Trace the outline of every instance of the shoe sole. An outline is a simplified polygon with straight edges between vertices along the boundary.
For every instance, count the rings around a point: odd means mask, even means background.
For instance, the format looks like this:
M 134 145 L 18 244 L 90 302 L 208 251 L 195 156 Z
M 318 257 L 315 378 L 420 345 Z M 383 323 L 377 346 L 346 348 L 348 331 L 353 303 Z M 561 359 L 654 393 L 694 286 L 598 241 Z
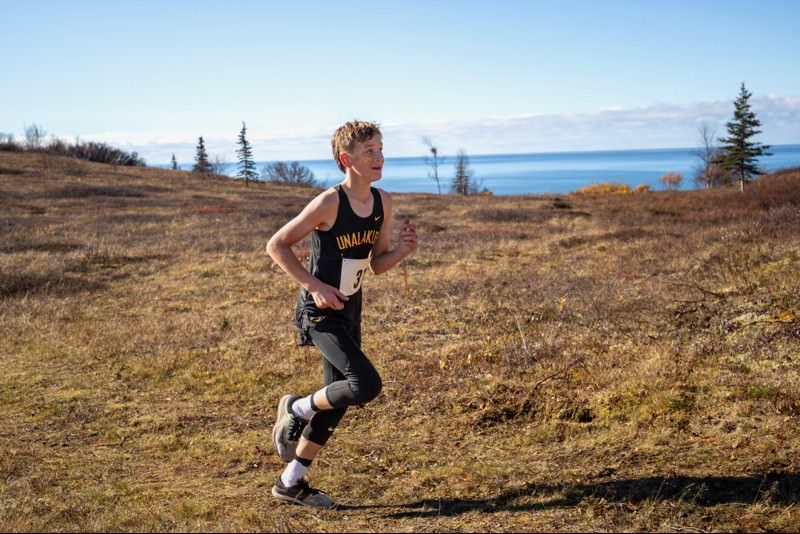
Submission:
M 295 505 L 318 509 L 335 509 L 337 505 L 333 502 L 327 506 L 320 506 L 304 502 L 290 496 L 284 495 L 278 492 L 275 486 L 273 486 L 271 493 L 273 497 L 274 497 L 284 502 Z
M 290 458 L 285 458 L 285 453 L 281 455 L 281 449 L 279 448 L 277 439 L 278 435 L 279 424 L 288 414 L 289 407 L 288 404 L 293 395 L 284 395 L 280 400 L 278 406 L 276 421 L 273 427 L 272 434 L 272 440 L 276 451 L 284 463 L 288 463 L 292 461 L 294 455 Z

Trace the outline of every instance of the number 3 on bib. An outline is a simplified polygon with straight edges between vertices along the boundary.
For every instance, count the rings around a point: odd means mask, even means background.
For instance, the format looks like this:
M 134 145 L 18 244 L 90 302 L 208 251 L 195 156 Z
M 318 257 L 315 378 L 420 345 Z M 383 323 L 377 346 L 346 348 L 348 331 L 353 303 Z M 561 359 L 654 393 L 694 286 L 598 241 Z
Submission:
M 355 294 L 360 289 L 364 275 L 369 267 L 369 258 L 359 259 L 352 259 L 342 258 L 342 265 L 339 290 L 347 296 Z

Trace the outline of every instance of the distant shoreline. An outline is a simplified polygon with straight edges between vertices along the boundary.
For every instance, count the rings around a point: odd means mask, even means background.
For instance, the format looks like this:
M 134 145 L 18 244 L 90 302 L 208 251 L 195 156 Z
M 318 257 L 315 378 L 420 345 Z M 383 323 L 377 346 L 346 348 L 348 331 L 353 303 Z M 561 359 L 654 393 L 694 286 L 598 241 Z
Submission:
M 633 153 L 664 152 L 683 151 L 694 153 L 700 149 L 697 145 L 693 147 L 652 148 L 617 149 L 609 150 L 575 150 L 544 152 L 486 153 L 467 154 L 471 158 L 496 157 L 511 157 L 562 156 L 566 156 L 582 154 L 600 154 Z M 287 158 L 282 160 L 270 160 L 256 161 L 256 165 L 264 165 L 280 161 L 298 161 L 302 163 L 317 163 L 328 162 L 331 158 L 307 159 L 301 159 Z M 792 149 L 800 150 L 800 142 L 787 144 L 769 145 L 771 148 Z M 422 156 L 402 156 L 388 157 L 387 160 L 413 160 L 426 157 Z M 158 168 L 170 168 L 171 162 L 159 163 L 150 164 L 147 166 Z M 440 156 L 446 159 L 454 158 L 455 154 L 449 155 Z M 181 165 L 190 165 L 190 162 L 177 162 Z
M 479 155 L 469 155 L 469 166 L 480 185 L 497 195 L 510 196 L 553 194 L 568 194 L 590 185 L 601 183 L 618 183 L 634 189 L 643 185 L 654 191 L 665 189 L 660 177 L 671 172 L 683 175 L 681 190 L 695 189 L 694 178 L 700 163 L 696 148 L 666 148 L 606 151 Z M 425 155 L 418 157 L 388 157 L 379 186 L 392 193 L 438 193 L 439 189 L 430 175 L 432 169 Z M 768 172 L 800 166 L 800 144 L 771 146 L 772 156 L 761 158 L 760 165 Z M 325 187 L 340 182 L 343 176 L 332 159 L 298 161 L 313 172 L 320 186 Z M 447 192 L 453 173 L 453 157 L 447 156 L 441 159 L 438 168 L 442 192 Z M 233 177 L 238 171 L 236 162 L 224 164 L 223 173 Z M 256 165 L 258 171 L 272 162 L 259 160 Z M 182 164 L 182 170 L 191 170 L 191 164 Z

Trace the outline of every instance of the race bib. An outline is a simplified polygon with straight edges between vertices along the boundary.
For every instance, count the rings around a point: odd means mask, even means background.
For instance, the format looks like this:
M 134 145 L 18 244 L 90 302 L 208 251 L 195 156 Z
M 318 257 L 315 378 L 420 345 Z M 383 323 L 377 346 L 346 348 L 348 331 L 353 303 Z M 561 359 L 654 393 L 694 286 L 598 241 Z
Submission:
M 355 294 L 360 289 L 363 278 L 369 268 L 369 258 L 359 259 L 352 259 L 342 258 L 342 265 L 339 290 L 345 295 L 348 296 Z

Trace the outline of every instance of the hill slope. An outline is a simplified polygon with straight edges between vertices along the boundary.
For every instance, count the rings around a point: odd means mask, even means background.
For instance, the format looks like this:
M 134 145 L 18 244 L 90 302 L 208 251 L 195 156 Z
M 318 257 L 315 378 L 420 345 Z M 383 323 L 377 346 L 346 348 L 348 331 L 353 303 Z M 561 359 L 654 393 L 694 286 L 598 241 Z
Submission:
M 274 503 L 268 492 L 282 465 L 269 444 L 276 402 L 286 392 L 309 393 L 322 383 L 318 352 L 295 347 L 291 320 L 296 288 L 263 252 L 268 237 L 316 193 L 311 190 L 195 178 L 190 173 L 118 168 L 26 154 L 0 154 L 0 530 L 500 531 L 505 530 L 796 530 L 800 522 L 800 204 L 800 173 L 771 177 L 747 190 L 599 197 L 454 198 L 425 195 L 395 195 L 396 212 L 419 222 L 421 249 L 399 269 L 365 281 L 364 347 L 384 377 L 384 392 L 371 406 L 351 411 L 312 469 L 312 481 L 346 506 L 338 512 L 315 512 Z

